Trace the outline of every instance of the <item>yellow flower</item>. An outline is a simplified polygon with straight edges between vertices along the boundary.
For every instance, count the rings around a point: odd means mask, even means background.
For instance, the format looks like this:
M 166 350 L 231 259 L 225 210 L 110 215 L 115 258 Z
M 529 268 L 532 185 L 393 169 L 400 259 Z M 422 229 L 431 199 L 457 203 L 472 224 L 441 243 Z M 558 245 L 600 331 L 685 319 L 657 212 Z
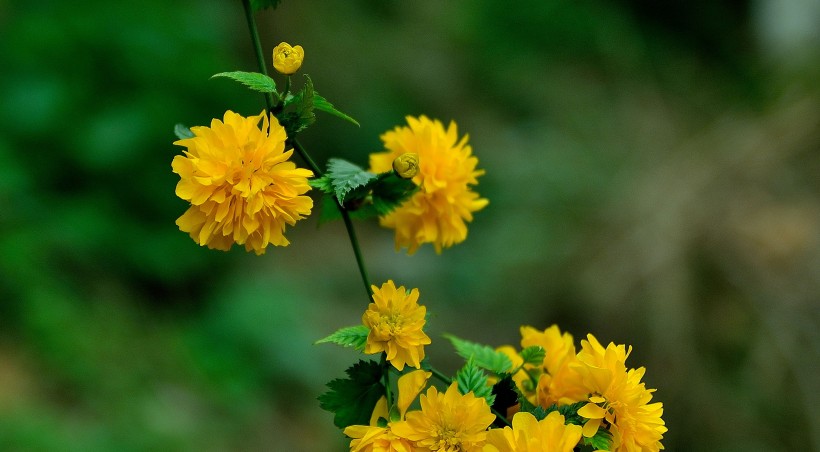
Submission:
M 286 75 L 290 75 L 298 71 L 304 58 L 304 49 L 299 45 L 292 47 L 287 42 L 282 42 L 273 49 L 273 67 L 279 72 Z
M 538 381 L 536 396 L 537 404 L 547 408 L 553 404 L 569 404 L 585 399 L 587 392 L 578 374 L 570 365 L 576 361 L 574 341 L 571 334 L 561 332 L 557 325 L 553 325 L 542 332 L 530 326 L 521 326 L 521 333 L 522 337 L 521 344 L 522 348 L 533 346 L 541 346 L 546 352 L 542 367 L 543 372 Z
M 415 450 L 410 441 L 394 434 L 389 427 L 354 425 L 344 428 L 344 434 L 353 439 L 350 443 L 350 452 L 411 452 Z
M 578 414 L 588 419 L 583 429 L 583 436 L 592 437 L 604 421 L 609 425 L 609 429 L 613 436 L 613 452 L 626 451 L 647 451 L 656 452 L 664 448 L 660 442 L 667 429 L 661 417 L 663 413 L 662 403 L 650 403 L 654 389 L 646 389 L 642 380 L 646 368 L 626 369 L 625 361 L 631 351 L 624 346 L 610 343 L 605 349 L 591 333 L 586 340 L 581 342 L 582 349 L 577 356 L 577 361 L 573 366 L 581 376 L 590 396 L 586 405 L 579 410 Z
M 283 234 L 287 224 L 291 225 L 310 214 L 313 204 L 311 198 L 303 195 L 310 189 L 307 178 L 314 176 L 310 170 L 298 168 L 289 160 L 294 150 L 285 151 L 286 132 L 275 117 L 269 118 L 264 112 L 257 116 L 245 117 L 227 110 L 223 120 L 213 119 L 209 127 L 191 127 L 194 137 L 180 140 L 173 143 L 187 148 L 183 156 L 176 156 L 172 163 L 173 172 L 182 178 L 176 186 L 176 195 L 192 204 L 190 208 L 175 222 L 183 232 L 188 232 L 198 244 L 214 249 L 229 250 L 234 243 L 245 246 L 247 251 L 253 250 L 262 255 L 268 245 L 285 246 L 290 244 Z
M 515 414 L 512 421 L 512 428 L 508 427 L 501 429 L 491 429 L 487 434 L 487 444 L 483 447 L 483 452 L 539 452 L 543 451 L 558 452 L 571 452 L 578 443 L 582 435 L 582 427 L 577 425 L 564 425 L 565 417 L 553 410 L 543 420 L 539 421 L 530 413 L 522 412 Z
M 393 169 L 401 178 L 410 179 L 414 177 L 418 172 L 418 155 L 414 153 L 405 153 L 395 158 L 392 164 Z
M 424 116 L 417 118 L 407 116 L 408 126 L 398 127 L 381 135 L 387 151 L 369 155 L 371 171 L 378 173 L 390 171 L 394 159 L 405 153 L 416 153 L 419 160 L 419 171 L 412 179 L 421 189 L 402 205 L 380 220 L 381 225 L 395 230 L 396 249 L 407 248 L 409 254 L 413 254 L 422 243 L 432 243 L 437 253 L 448 247 L 463 241 L 467 235 L 467 223 L 473 220 L 472 213 L 482 209 L 488 204 L 488 200 L 482 198 L 470 188 L 478 183 L 477 178 L 485 173 L 476 169 L 478 161 L 473 155 L 466 136 L 459 140 L 456 123 L 452 122 L 446 130 L 440 121 L 433 121 Z
M 392 423 L 388 423 L 386 427 L 378 427 L 379 418 L 388 419 L 389 415 L 386 398 L 382 396 L 377 403 L 370 420 L 370 426 L 355 425 L 344 428 L 344 434 L 351 438 L 350 448 L 351 452 L 410 452 L 415 450 L 411 442 L 405 438 L 399 437 L 392 432 Z M 433 373 L 420 370 L 415 370 L 400 377 L 397 382 L 398 394 L 398 399 L 396 403 L 400 418 L 399 420 L 403 420 L 406 412 L 412 402 L 426 385 Z
M 392 424 L 392 432 L 396 435 L 412 441 L 419 450 L 426 450 L 456 452 L 480 451 L 487 435 L 486 430 L 495 419 L 484 398 L 477 398 L 472 392 L 465 395 L 459 393 L 457 383 L 453 383 L 443 395 L 433 386 L 420 398 L 421 410 L 408 412 L 405 420 Z
M 419 293 L 418 289 L 413 289 L 408 293 L 403 285 L 397 288 L 391 279 L 380 288 L 371 285 L 374 302 L 369 304 L 367 311 L 362 315 L 362 322 L 370 330 L 367 339 L 364 352 L 368 354 L 380 353 L 384 350 L 387 354 L 387 360 L 401 372 L 406 364 L 418 368 L 425 355 L 423 346 L 431 343 L 430 339 L 424 332 L 426 308 L 418 303 Z

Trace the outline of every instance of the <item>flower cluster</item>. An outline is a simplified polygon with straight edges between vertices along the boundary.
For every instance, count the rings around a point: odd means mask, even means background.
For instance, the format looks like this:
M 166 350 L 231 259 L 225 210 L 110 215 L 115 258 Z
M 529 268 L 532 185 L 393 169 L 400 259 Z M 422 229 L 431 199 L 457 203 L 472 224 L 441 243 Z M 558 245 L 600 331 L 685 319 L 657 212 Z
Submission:
M 344 328 L 319 341 L 352 347 L 366 355 L 379 355 L 379 360 L 361 360 L 346 370 L 347 378 L 329 381 L 329 391 L 319 397 L 321 407 L 334 413 L 334 422 L 350 439 L 350 451 L 375 452 L 441 451 L 445 452 L 572 451 L 582 446 L 600 451 L 659 451 L 665 430 L 662 403 L 651 403 L 653 391 L 642 382 L 646 369 L 626 367 L 631 348 L 611 343 L 605 347 L 590 333 L 577 350 L 572 336 L 552 326 L 542 331 L 529 326 L 521 327 L 520 349 L 510 345 L 494 348 L 447 335 L 465 364 L 451 379 L 431 366 L 424 350 L 432 341 L 425 331 L 428 309 L 419 303 L 419 289 L 397 286 L 391 279 L 379 286 L 369 284 L 350 220 L 378 216 L 380 224 L 395 231 L 395 248 L 412 254 L 429 242 L 437 253 L 467 239 L 467 225 L 489 202 L 473 190 L 482 174 L 466 135 L 460 138 L 454 121 L 447 126 L 424 116 L 406 118 L 407 123 L 381 135 L 385 151 L 371 154 L 369 172 L 343 159 L 331 158 L 324 175 L 294 137 L 315 122 L 315 110 L 358 124 L 317 93 L 309 76 L 300 91 L 291 93 L 291 75 L 299 70 L 304 58 L 303 48 L 282 42 L 272 53 L 274 69 L 287 76 L 284 92 L 279 92 L 273 79 L 262 73 L 233 72 L 219 73 L 265 94 L 268 109 L 250 118 L 229 111 L 206 127 L 177 127 L 178 142 L 186 151 L 172 160 L 173 171 L 181 177 L 175 193 L 191 205 L 176 223 L 200 245 L 228 251 L 235 243 L 262 255 L 268 245 L 286 246 L 285 229 L 311 214 L 314 202 L 307 194 L 312 187 L 320 191 L 323 219 L 343 218 L 355 251 L 360 273 L 372 299 L 357 325 Z M 295 150 L 312 170 L 299 168 L 290 160 Z
M 590 333 L 577 352 L 571 335 L 562 332 L 554 325 L 542 331 L 529 326 L 521 327 L 521 351 L 512 346 L 492 348 L 451 337 L 457 352 L 469 361 L 452 381 L 435 370 L 424 361 L 424 346 L 431 343 L 424 331 L 426 308 L 418 303 L 419 289 L 408 290 L 389 281 L 379 287 L 373 286 L 373 301 L 363 315 L 361 326 L 344 328 L 321 341 L 356 347 L 366 354 L 381 353 L 382 364 L 371 362 L 372 375 L 363 377 L 361 370 L 349 371 L 351 378 L 329 386 L 333 389 L 319 398 L 323 407 L 335 412 L 337 424 L 351 440 L 350 451 L 573 451 L 579 444 L 610 451 L 659 451 L 665 429 L 662 403 L 650 403 L 654 390 L 646 388 L 642 380 L 645 368 L 627 369 L 625 363 L 631 349 L 611 343 L 605 348 Z M 354 417 L 340 417 L 346 400 L 373 392 L 381 396 L 368 405 L 371 409 Z M 391 378 L 396 375 L 397 398 L 391 401 Z M 429 382 L 434 374 L 446 387 L 441 390 Z M 419 409 L 410 409 L 417 397 Z M 418 370 L 403 372 L 406 365 Z M 353 368 L 368 367 L 361 362 Z

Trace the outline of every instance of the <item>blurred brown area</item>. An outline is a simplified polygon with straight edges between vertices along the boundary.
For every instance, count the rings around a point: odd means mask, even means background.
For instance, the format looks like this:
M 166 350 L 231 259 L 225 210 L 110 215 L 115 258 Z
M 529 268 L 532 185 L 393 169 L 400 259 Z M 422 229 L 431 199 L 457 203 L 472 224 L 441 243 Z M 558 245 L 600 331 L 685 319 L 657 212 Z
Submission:
M 382 149 L 377 136 L 415 114 L 456 121 L 486 171 L 477 189 L 491 204 L 476 215 L 467 240 L 438 256 L 428 247 L 410 258 L 393 250 L 392 234 L 372 222 L 356 224 L 372 279 L 418 287 L 431 317 L 429 354 L 436 366 L 451 373 L 461 365 L 441 332 L 493 345 L 517 344 L 521 324 L 544 328 L 556 323 L 579 341 L 586 335 L 634 346 L 628 365 L 647 368 L 645 380 L 665 406 L 666 450 L 759 451 L 820 450 L 820 308 L 820 6 L 809 0 L 706 1 L 655 3 L 641 0 L 520 2 L 397 1 L 301 2 L 286 0 L 276 9 L 257 14 L 263 44 L 271 49 L 282 40 L 306 48 L 304 68 L 322 95 L 363 124 L 359 128 L 325 115 L 300 138 L 318 162 L 335 155 L 365 166 L 368 153 Z M 0 389 L 0 450 L 344 450 L 346 442 L 315 398 L 357 358 L 353 351 L 311 344 L 337 328 L 358 323 L 366 302 L 343 226 L 307 220 L 287 233 L 293 244 L 258 256 L 201 249 L 173 225 L 186 206 L 174 197 L 173 124 L 200 125 L 230 109 L 248 115 L 262 111 L 262 97 L 210 75 L 229 70 L 257 70 L 240 3 L 212 1 L 132 4 L 93 1 L 81 7 L 64 2 L 0 4 L 0 93 Z

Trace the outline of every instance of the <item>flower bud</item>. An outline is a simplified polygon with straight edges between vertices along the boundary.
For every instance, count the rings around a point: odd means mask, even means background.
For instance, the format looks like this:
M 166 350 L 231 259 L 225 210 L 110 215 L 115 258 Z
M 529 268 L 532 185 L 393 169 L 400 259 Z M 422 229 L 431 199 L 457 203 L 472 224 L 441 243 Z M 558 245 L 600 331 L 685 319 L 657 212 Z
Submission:
M 410 179 L 414 177 L 419 172 L 419 158 L 417 153 L 405 153 L 394 159 L 392 165 L 393 169 L 401 178 Z
M 290 75 L 298 71 L 304 58 L 304 49 L 299 45 L 292 47 L 287 42 L 282 42 L 273 49 L 273 67 L 279 72 L 286 75 Z

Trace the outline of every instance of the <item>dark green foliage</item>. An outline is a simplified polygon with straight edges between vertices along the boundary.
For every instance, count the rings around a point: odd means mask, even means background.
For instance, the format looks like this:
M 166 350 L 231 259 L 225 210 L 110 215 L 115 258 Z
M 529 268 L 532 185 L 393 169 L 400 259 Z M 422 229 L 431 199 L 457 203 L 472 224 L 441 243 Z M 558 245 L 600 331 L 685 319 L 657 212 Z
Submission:
M 458 384 L 459 392 L 462 394 L 473 392 L 476 397 L 484 397 L 490 407 L 494 404 L 495 396 L 492 391 L 492 387 L 488 383 L 488 379 L 486 373 L 479 367 L 475 363 L 473 359 L 469 359 L 463 368 L 458 371 L 454 379 Z
M 494 397 L 494 400 L 491 407 L 497 413 L 506 414 L 508 409 L 509 408 L 515 406 L 518 402 L 518 394 L 516 390 L 515 382 L 512 379 L 512 375 L 506 375 L 492 386 L 492 393 Z M 502 427 L 506 425 L 505 423 L 498 419 L 493 423 L 497 427 Z
M 468 360 L 472 358 L 477 366 L 491 371 L 497 374 L 501 374 L 508 371 L 512 368 L 512 363 L 506 355 L 488 346 L 461 339 L 452 335 L 447 334 L 443 336 L 449 340 L 455 348 L 457 353 L 463 358 Z
M 296 134 L 302 131 L 315 122 L 314 103 L 313 104 L 314 91 L 312 81 L 306 74 L 306 81 L 301 90 L 294 95 L 289 94 L 284 98 L 283 107 L 290 110 L 277 113 L 276 116 L 279 120 L 281 125 L 286 129 L 287 134 L 290 139 L 294 138 Z
M 386 390 L 381 382 L 382 368 L 377 362 L 361 360 L 346 370 L 349 378 L 343 379 L 334 379 L 327 384 L 330 390 L 319 397 L 320 407 L 335 414 L 334 419 L 334 424 L 341 429 L 351 425 L 367 425 L 376 403 Z
M 315 342 L 315 344 L 328 343 L 332 343 L 346 347 L 352 347 L 358 350 L 363 350 L 367 340 L 367 337 L 370 331 L 365 325 L 357 325 L 356 326 L 346 327 L 340 329 L 328 336 Z

